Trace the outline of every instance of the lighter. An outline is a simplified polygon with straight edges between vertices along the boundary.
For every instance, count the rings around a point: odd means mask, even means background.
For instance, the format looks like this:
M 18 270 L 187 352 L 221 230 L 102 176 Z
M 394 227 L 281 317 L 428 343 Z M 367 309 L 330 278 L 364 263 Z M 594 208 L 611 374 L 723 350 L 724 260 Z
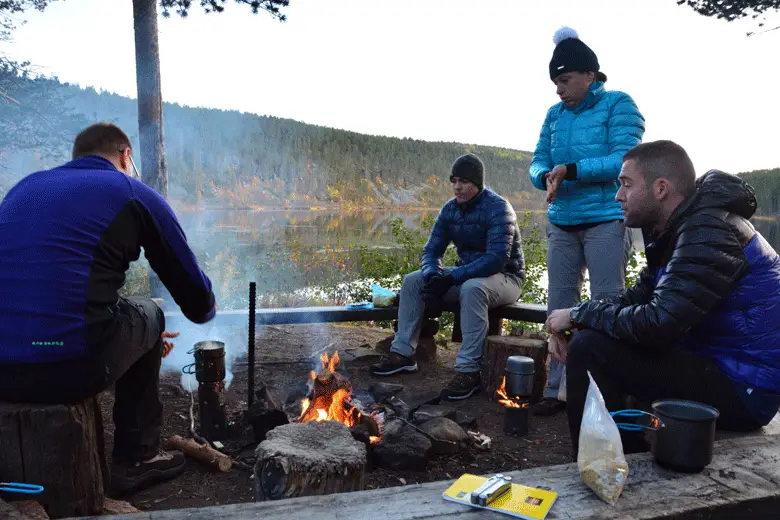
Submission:
M 471 494 L 471 503 L 482 506 L 486 506 L 509 491 L 511 490 L 511 477 L 498 474 L 491 477 L 475 490 Z

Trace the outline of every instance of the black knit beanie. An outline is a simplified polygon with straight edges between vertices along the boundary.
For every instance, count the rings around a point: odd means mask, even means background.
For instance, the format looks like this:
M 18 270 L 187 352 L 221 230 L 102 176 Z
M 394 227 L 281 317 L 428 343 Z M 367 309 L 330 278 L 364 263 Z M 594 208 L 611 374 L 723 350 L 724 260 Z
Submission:
M 551 80 L 560 75 L 569 72 L 599 72 L 600 67 L 596 54 L 585 43 L 580 40 L 576 31 L 568 27 L 563 27 L 554 34 L 553 40 L 556 45 L 552 58 L 549 64 L 549 71 Z
M 468 180 L 477 186 L 478 188 L 483 189 L 484 185 L 484 165 L 480 158 L 474 154 L 468 153 L 457 158 L 453 164 L 451 169 L 450 182 L 455 177 L 457 177 Z

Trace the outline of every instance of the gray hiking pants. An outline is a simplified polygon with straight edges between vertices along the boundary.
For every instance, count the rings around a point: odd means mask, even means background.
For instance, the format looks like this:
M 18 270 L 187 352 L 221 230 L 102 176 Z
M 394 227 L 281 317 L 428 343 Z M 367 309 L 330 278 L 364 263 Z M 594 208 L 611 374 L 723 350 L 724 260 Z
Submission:
M 445 295 L 443 300 L 448 303 L 460 301 L 460 312 L 461 328 L 463 340 L 458 353 L 455 369 L 459 372 L 475 372 L 480 370 L 485 340 L 488 330 L 488 309 L 513 303 L 520 298 L 522 281 L 514 275 L 499 273 L 486 278 L 475 278 L 468 280 L 461 285 L 452 287 Z M 398 330 L 392 343 L 391 351 L 406 357 L 413 355 L 418 342 L 425 309 L 422 293 L 424 281 L 421 271 L 415 271 L 405 277 L 402 285 L 398 318 Z
M 586 268 L 589 275 L 591 299 L 596 300 L 617 296 L 625 287 L 625 271 L 631 248 L 631 236 L 621 219 L 599 224 L 582 230 L 568 231 L 549 223 L 547 227 L 548 248 L 547 253 L 548 285 L 548 314 L 554 310 L 573 307 L 580 303 Z M 547 387 L 544 392 L 544 397 L 558 398 L 561 380 L 565 370 L 565 364 L 551 358 Z

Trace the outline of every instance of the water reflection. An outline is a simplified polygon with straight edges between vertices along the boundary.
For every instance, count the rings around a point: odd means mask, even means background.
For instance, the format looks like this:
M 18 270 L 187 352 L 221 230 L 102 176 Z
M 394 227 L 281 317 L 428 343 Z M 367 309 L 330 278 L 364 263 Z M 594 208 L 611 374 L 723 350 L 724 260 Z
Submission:
M 388 255 L 399 254 L 398 245 L 392 234 L 391 219 L 400 217 L 406 227 L 418 228 L 426 214 L 435 215 L 436 211 L 284 211 L 209 210 L 196 212 L 179 212 L 180 220 L 196 255 L 214 284 L 214 288 L 222 308 L 245 308 L 249 282 L 255 280 L 260 297 L 281 293 L 291 295 L 306 287 L 344 284 L 359 279 L 360 267 L 360 247 L 386 249 Z M 754 225 L 777 250 L 780 239 L 780 223 L 776 219 L 758 218 L 753 220 Z M 531 213 L 533 223 L 546 226 L 546 216 L 541 213 Z M 641 234 L 633 232 L 635 250 L 643 250 Z M 294 305 L 302 303 L 292 300 L 279 301 L 278 305 Z M 518 208 L 518 215 L 523 215 L 522 209 Z

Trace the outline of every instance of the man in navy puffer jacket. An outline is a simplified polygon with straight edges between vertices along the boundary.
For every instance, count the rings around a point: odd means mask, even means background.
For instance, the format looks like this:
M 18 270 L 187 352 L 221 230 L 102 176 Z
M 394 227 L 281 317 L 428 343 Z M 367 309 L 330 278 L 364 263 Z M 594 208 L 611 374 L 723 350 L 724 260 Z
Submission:
M 648 403 L 660 398 L 678 398 L 706 403 L 719 409 L 718 428 L 748 431 L 767 424 L 780 408 L 780 257 L 747 220 L 756 212 L 755 190 L 738 177 L 713 170 L 696 180 L 692 162 L 681 147 L 667 140 L 639 145 L 625 155 L 616 198 L 622 205 L 628 227 L 642 227 L 650 239 L 646 248 L 647 264 L 635 286 L 613 300 L 588 301 L 572 309 L 554 311 L 548 319 L 548 329 L 557 333 L 574 327 L 584 329 L 574 334 L 567 351 L 568 419 L 576 452 L 590 370 L 611 412 L 623 406 L 624 393 Z M 622 433 L 628 451 L 644 450 L 643 436 Z
M 417 363 L 411 359 L 416 347 L 424 314 L 430 316 L 440 315 L 442 302 L 459 301 L 463 341 L 456 362 L 456 375 L 442 392 L 442 397 L 449 399 L 466 399 L 480 386 L 479 373 L 488 327 L 488 309 L 513 303 L 519 298 L 524 274 L 524 263 L 520 233 L 513 208 L 506 200 L 484 186 L 484 165 L 476 155 L 468 154 L 457 159 L 453 164 L 450 177 L 455 197 L 442 207 L 422 255 L 422 269 L 406 276 L 403 282 L 400 300 L 398 331 L 394 338 L 389 356 L 372 369 L 377 376 L 417 371 Z M 455 244 L 459 259 L 454 267 L 443 267 L 442 258 L 451 241 Z

